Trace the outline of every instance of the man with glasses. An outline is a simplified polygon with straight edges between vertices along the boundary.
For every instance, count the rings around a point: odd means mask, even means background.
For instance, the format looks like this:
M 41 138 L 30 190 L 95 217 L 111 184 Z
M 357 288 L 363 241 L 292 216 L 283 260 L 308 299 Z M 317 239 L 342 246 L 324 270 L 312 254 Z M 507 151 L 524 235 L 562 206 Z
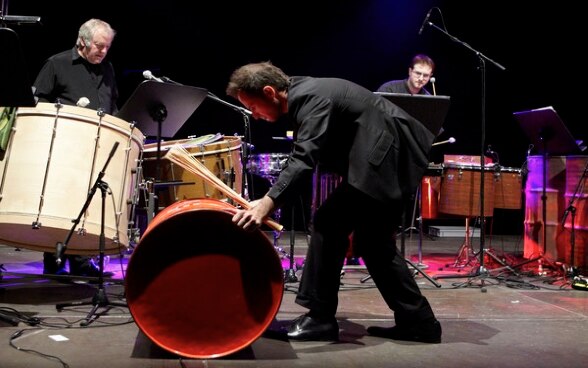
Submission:
M 396 93 L 430 95 L 431 93 L 423 87 L 429 82 L 429 81 L 433 74 L 435 66 L 434 61 L 428 56 L 423 54 L 419 54 L 414 56 L 408 69 L 408 77 L 405 79 L 388 81 L 381 85 L 377 90 L 377 92 L 383 92 Z

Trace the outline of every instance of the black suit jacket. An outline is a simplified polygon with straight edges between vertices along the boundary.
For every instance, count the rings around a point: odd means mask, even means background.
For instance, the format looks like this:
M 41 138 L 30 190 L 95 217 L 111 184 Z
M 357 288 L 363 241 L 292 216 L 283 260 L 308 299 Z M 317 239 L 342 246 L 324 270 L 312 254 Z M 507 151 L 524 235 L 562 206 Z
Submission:
M 376 199 L 384 202 L 406 200 L 416 189 L 428 164 L 428 154 L 435 137 L 426 127 L 391 102 L 361 86 L 347 80 L 332 78 L 292 77 L 288 93 L 288 118 L 292 120 L 295 134 L 292 152 L 287 164 L 268 194 L 278 206 L 298 195 L 301 187 L 319 164 L 322 169 L 338 174 L 352 186 Z

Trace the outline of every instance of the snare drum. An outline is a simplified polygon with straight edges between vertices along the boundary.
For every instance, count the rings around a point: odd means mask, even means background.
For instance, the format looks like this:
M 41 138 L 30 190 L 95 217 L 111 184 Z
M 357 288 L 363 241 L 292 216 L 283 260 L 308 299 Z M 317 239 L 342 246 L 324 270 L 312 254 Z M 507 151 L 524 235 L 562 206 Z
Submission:
M 480 166 L 474 165 L 444 164 L 444 169 L 439 202 L 439 212 L 452 215 L 456 215 L 470 217 L 480 216 L 480 194 L 481 172 Z M 493 215 L 494 205 L 494 182 L 493 167 L 484 167 L 484 216 L 488 217 Z
M 521 169 L 506 167 L 500 167 L 493 172 L 495 184 L 494 193 L 494 208 L 505 209 L 522 209 L 522 186 Z
M 156 168 L 157 158 L 157 143 L 145 144 L 143 159 L 143 172 L 145 177 L 152 177 L 164 182 L 169 182 L 167 186 L 158 191 L 160 207 L 166 207 L 179 200 L 200 198 L 227 199 L 226 195 L 196 175 L 180 166 L 162 157 L 172 146 L 179 144 L 189 152 L 191 156 L 203 163 L 211 172 L 228 186 L 238 193 L 241 193 L 242 185 L 241 141 L 240 137 L 224 136 L 222 140 L 206 144 L 200 144 L 198 139 L 187 139 L 165 142 L 160 145 L 161 153 L 160 166 L 161 178 L 157 178 Z
M 39 103 L 35 108 L 18 108 L 13 130 L 4 159 L 0 163 L 0 240 L 8 244 L 39 251 L 54 252 L 57 241 L 64 243 L 76 220 L 81 214 L 80 221 L 66 246 L 66 254 L 79 254 L 92 255 L 98 253 L 102 221 L 102 205 L 101 190 L 96 190 L 88 207 L 82 212 L 92 189 L 103 171 L 102 181 L 107 191 L 104 217 L 105 253 L 116 253 L 128 244 L 129 202 L 136 180 L 135 176 L 139 154 L 143 148 L 144 136 L 134 125 L 112 116 L 89 109 L 72 106 L 63 106 L 47 103 Z M 109 160 L 114 148 L 118 142 L 118 146 Z

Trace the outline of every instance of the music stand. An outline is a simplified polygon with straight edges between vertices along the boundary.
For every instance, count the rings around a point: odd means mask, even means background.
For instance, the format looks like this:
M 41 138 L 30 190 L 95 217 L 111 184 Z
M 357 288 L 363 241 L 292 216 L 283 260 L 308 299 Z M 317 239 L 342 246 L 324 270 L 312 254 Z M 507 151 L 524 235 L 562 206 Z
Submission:
M 0 59 L 0 80 L 2 80 L 0 91 L 0 106 L 11 107 L 33 107 L 37 104 L 33 95 L 32 85 L 29 81 L 28 75 L 25 69 L 26 64 L 23 55 L 18 35 L 12 29 L 0 27 L 0 44 L 2 45 L 3 55 Z
M 380 92 L 373 92 L 392 102 L 401 108 L 411 116 L 423 124 L 436 136 L 440 134 L 443 125 L 450 106 L 450 96 L 436 95 L 414 95 L 398 93 Z
M 395 104 L 426 127 L 430 132 L 437 136 L 441 133 L 444 122 L 450 106 L 450 97 L 439 95 L 414 95 L 398 93 L 380 92 L 374 92 Z M 406 262 L 418 272 L 437 287 L 439 288 L 442 286 L 419 267 L 425 266 L 420 261 L 422 253 L 422 217 L 420 223 L 418 250 L 419 256 L 419 264 L 417 265 L 405 258 Z M 404 257 L 405 230 L 401 230 L 401 251 Z M 406 229 L 406 212 L 408 207 L 405 205 L 404 213 L 402 217 L 402 226 Z M 415 195 L 417 202 L 421 194 L 419 181 Z M 370 277 L 366 277 L 360 281 L 364 282 Z M 419 216 L 421 216 L 420 211 L 419 207 Z
M 543 253 L 537 257 L 526 261 L 519 264 L 513 267 L 518 267 L 544 258 L 547 251 L 547 196 L 546 192 L 547 184 L 547 155 L 569 155 L 581 153 L 581 149 L 555 110 L 552 106 L 514 113 L 515 118 L 528 138 L 542 155 L 542 229 Z
M 146 80 L 139 85 L 117 114 L 117 117 L 130 122 L 135 122 L 137 126 L 145 135 L 156 136 L 157 142 L 157 151 L 156 156 L 154 186 L 162 186 L 171 184 L 158 182 L 160 176 L 161 140 L 163 136 L 170 138 L 174 136 L 207 96 L 207 89 L 176 84 Z M 153 208 L 155 214 L 159 208 L 156 202 Z M 156 197 L 151 199 L 156 201 Z

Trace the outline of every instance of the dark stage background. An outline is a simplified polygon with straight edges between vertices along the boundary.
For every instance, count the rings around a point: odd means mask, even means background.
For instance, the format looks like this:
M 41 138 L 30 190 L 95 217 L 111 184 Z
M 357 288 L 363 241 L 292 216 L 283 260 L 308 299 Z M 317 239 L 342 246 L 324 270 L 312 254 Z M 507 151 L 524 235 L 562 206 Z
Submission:
M 502 166 L 523 168 L 530 143 L 512 116 L 513 112 L 549 106 L 553 106 L 576 139 L 586 139 L 586 129 L 581 125 L 584 118 L 582 60 L 577 47 L 566 45 L 580 45 L 581 14 L 570 1 L 562 1 L 542 7 L 535 3 L 493 2 L 349 0 L 275 2 L 271 1 L 239 2 L 225 1 L 203 2 L 137 0 L 66 3 L 62 2 L 11 0 L 5 12 L 10 15 L 33 15 L 42 17 L 42 25 L 10 25 L 20 36 L 31 84 L 46 57 L 74 46 L 79 26 L 90 17 L 107 20 L 118 32 L 109 56 L 117 72 L 122 106 L 143 79 L 142 72 L 148 68 L 157 76 L 165 76 L 183 84 L 204 88 L 231 103 L 238 103 L 223 94 L 231 71 L 245 63 L 270 60 L 291 75 L 329 76 L 347 78 L 374 91 L 384 81 L 406 77 L 409 59 L 416 53 L 426 53 L 436 61 L 436 92 L 451 97 L 451 106 L 439 141 L 454 137 L 457 143 L 433 147 L 431 162 L 442 163 L 444 154 L 477 155 L 489 144 L 498 153 Z M 173 139 L 219 132 L 228 135 L 243 134 L 243 122 L 240 114 L 217 102 L 206 99 Z M 272 124 L 261 121 L 251 121 L 251 143 L 256 147 L 253 153 L 288 152 L 289 143 L 271 137 L 283 137 L 289 128 L 282 123 Z M 435 7 L 429 20 L 440 27 L 445 26 L 450 35 L 505 67 L 503 71 L 488 61 L 485 65 L 485 96 L 486 110 L 482 113 L 480 61 L 475 52 L 432 27 L 427 27 L 417 35 L 428 9 Z M 522 229 L 522 211 L 507 211 L 502 222 L 505 230 Z M 485 118 L 485 141 L 482 145 L 482 114 Z M 254 197 L 265 191 L 260 183 Z

